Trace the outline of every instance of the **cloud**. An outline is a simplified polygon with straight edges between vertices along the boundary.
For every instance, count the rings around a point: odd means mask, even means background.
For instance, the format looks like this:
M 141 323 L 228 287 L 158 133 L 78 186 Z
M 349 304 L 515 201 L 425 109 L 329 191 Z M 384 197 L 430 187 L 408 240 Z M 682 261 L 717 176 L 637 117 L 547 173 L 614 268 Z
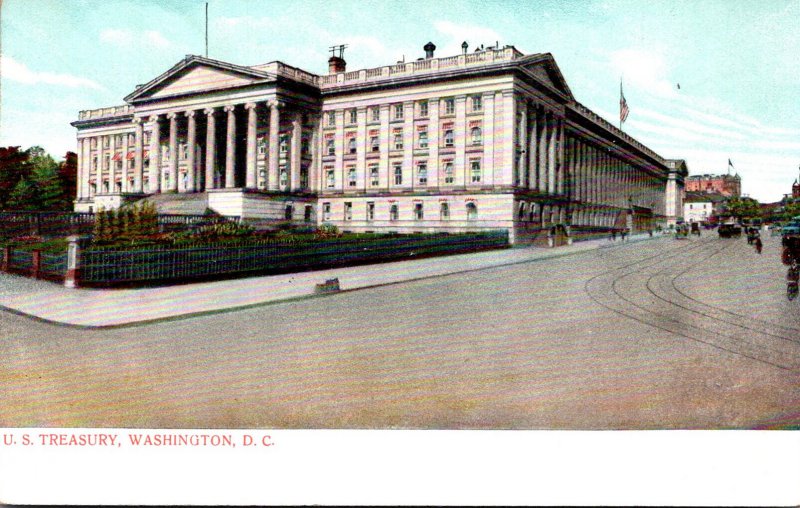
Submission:
M 9 56 L 4 55 L 0 57 L 0 69 L 2 69 L 2 77 L 9 80 L 31 85 L 40 84 L 44 84 L 60 86 L 64 86 L 72 88 L 87 88 L 97 90 L 105 90 L 105 88 L 93 80 L 72 75 L 47 72 L 37 72 L 30 69 L 24 64 Z
M 100 42 L 122 47 L 130 47 L 135 43 L 141 44 L 150 48 L 161 49 L 167 48 L 173 45 L 171 41 L 164 36 L 159 31 L 150 30 L 139 33 L 129 30 L 108 28 L 101 31 L 99 36 Z
M 627 48 L 611 52 L 610 57 L 610 63 L 613 71 L 618 75 L 623 76 L 624 82 L 640 90 L 647 90 L 652 94 L 664 98 L 677 98 L 677 93 L 671 80 L 667 80 L 668 68 L 664 57 L 660 52 L 637 48 Z

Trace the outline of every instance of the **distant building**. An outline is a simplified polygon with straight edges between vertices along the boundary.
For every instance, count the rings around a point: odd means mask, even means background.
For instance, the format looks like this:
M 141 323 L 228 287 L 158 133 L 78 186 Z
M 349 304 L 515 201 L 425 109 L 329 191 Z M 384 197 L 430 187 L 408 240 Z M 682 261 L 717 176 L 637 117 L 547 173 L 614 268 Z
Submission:
M 696 222 L 700 223 L 705 222 L 709 222 L 714 215 L 718 212 L 719 204 L 726 200 L 726 196 L 719 193 L 693 192 L 687 192 L 684 199 L 683 212 L 684 221 L 691 223 Z
M 732 175 L 716 175 L 704 174 L 702 175 L 693 175 L 686 178 L 686 192 L 718 193 L 728 197 L 741 197 L 741 179 L 738 174 Z
M 792 199 L 796 199 L 800 198 L 800 175 L 794 182 L 793 186 L 792 187 Z

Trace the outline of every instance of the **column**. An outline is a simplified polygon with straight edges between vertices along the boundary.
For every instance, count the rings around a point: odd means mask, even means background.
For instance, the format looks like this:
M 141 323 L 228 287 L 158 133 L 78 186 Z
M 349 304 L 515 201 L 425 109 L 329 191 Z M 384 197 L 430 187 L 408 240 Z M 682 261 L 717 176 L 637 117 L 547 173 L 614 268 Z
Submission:
M 173 112 L 167 114 L 167 118 L 169 119 L 169 160 L 168 173 L 169 177 L 168 186 L 168 190 L 173 191 L 177 191 L 178 187 L 178 159 L 177 136 L 177 113 Z
M 429 148 L 428 169 L 428 183 L 430 187 L 435 188 L 440 187 L 444 182 L 444 175 L 440 175 L 439 153 L 440 137 L 439 126 L 440 128 L 439 113 L 439 98 L 435 98 L 428 101 L 429 114 L 428 131 L 428 144 Z M 484 121 L 484 133 L 487 133 L 486 124 Z M 484 134 L 484 147 L 486 147 L 486 135 Z M 486 158 L 490 157 L 484 152 Z
M 205 190 L 213 189 L 217 188 L 215 180 L 216 164 L 216 137 L 215 108 L 208 108 L 203 110 L 207 117 L 206 140 L 205 183 Z
M 366 154 L 369 149 L 368 144 L 368 139 L 367 116 L 368 112 L 366 107 L 361 106 L 357 108 L 357 132 L 356 136 L 357 144 L 357 157 L 356 161 L 357 175 L 357 188 L 364 190 L 368 188 L 369 175 L 366 160 Z
M 257 163 L 256 158 L 257 152 L 256 148 L 257 124 L 257 104 L 251 102 L 244 105 L 248 113 L 247 122 L 246 169 L 246 189 L 257 189 Z
M 303 112 L 297 109 L 292 118 L 292 131 L 290 143 L 290 158 L 288 171 L 289 181 L 289 191 L 297 191 L 301 189 L 300 181 L 301 165 L 302 130 L 303 122 Z
M 279 157 L 280 108 L 282 104 L 276 100 L 269 102 L 270 112 L 268 154 L 268 169 L 267 188 L 270 190 L 279 190 L 279 177 L 278 173 Z
M 123 142 L 121 156 L 122 165 L 121 180 L 121 189 L 123 193 L 130 192 L 128 181 L 129 177 L 128 168 L 128 159 L 127 157 L 129 149 L 129 133 L 123 133 Z
M 196 135 L 196 126 L 195 111 L 191 110 L 184 113 L 187 118 L 188 123 L 187 132 L 187 179 L 185 192 L 194 192 L 196 187 L 195 182 L 195 157 Z
M 495 94 L 491 92 L 483 93 L 483 106 L 484 110 L 483 123 L 483 160 L 484 174 L 486 178 L 485 185 L 495 185 L 495 177 L 496 173 L 495 158 L 497 146 L 495 134 L 495 113 L 496 107 Z
M 529 188 L 533 190 L 538 190 L 538 177 L 536 165 L 537 159 L 537 131 L 538 127 L 537 108 L 535 103 L 532 108 L 531 118 L 529 132 L 527 151 L 528 169 L 528 176 Z
M 537 115 L 537 123 L 539 124 L 538 145 L 537 149 L 538 153 L 537 174 L 538 172 L 538 190 L 543 193 L 547 192 L 548 187 L 547 156 L 547 115 L 545 109 L 539 108 Z
M 502 97 L 503 101 L 503 129 L 504 133 L 503 140 L 503 148 L 504 146 L 502 167 L 504 173 L 501 181 L 495 181 L 495 184 L 506 185 L 512 185 L 514 181 L 516 144 L 515 139 L 515 124 L 516 118 L 514 94 L 512 90 L 503 91 Z
M 136 193 L 142 192 L 143 168 L 143 118 L 137 117 L 133 120 L 135 128 L 135 133 L 134 164 L 134 181 L 132 191 Z
M 527 169 L 527 132 L 528 128 L 527 113 L 527 102 L 523 101 L 517 106 L 520 110 L 518 130 L 519 148 L 519 158 L 517 162 L 518 166 L 516 171 L 517 175 L 514 184 L 522 188 L 527 188 L 530 182 Z M 515 152 L 517 152 L 517 142 L 515 145 Z
M 565 192 L 565 182 L 568 177 L 567 165 L 565 162 L 565 153 L 566 143 L 564 127 L 564 118 L 558 118 L 558 128 L 557 132 L 558 138 L 558 154 L 557 152 L 558 162 L 557 191 L 562 196 Z
M 404 174 L 403 186 L 413 188 L 418 186 L 417 169 L 414 163 L 413 156 L 415 132 L 414 131 L 414 101 L 404 101 L 403 106 L 403 169 L 408 171 Z M 405 175 L 409 174 L 409 180 L 406 182 Z
M 116 190 L 116 161 L 113 160 L 116 155 L 116 134 L 110 134 L 109 137 L 109 165 L 108 169 L 109 177 L 109 193 L 113 194 Z
M 548 128 L 548 193 L 553 194 L 556 192 L 556 140 L 557 128 L 555 124 L 556 120 L 555 115 L 549 115 Z
M 160 137 L 161 133 L 160 116 L 155 115 L 150 117 L 150 121 L 152 124 L 152 128 L 149 159 L 150 159 L 149 170 L 149 189 L 150 193 L 159 193 L 161 189 L 161 168 L 160 145 L 161 141 Z
M 226 159 L 225 188 L 234 188 L 236 183 L 235 180 L 235 154 L 236 128 L 235 105 L 224 106 L 224 110 L 227 114 L 226 150 Z
M 311 163 L 308 176 L 309 188 L 310 191 L 319 191 L 323 188 L 315 188 L 319 182 L 318 180 L 320 171 L 320 140 L 321 118 L 317 115 L 311 115 L 309 119 L 311 126 L 311 138 L 310 142 L 311 158 Z
M 389 156 L 390 138 L 391 134 L 390 129 L 390 117 L 389 104 L 382 104 L 380 107 L 380 131 L 379 135 L 380 149 L 380 154 L 379 173 L 380 181 L 385 183 L 384 189 L 388 190 L 391 186 L 392 178 L 391 169 L 389 166 Z
M 84 147 L 84 143 L 82 139 L 77 139 L 77 177 L 76 194 L 75 199 L 80 201 L 83 196 L 83 181 L 85 177 L 84 172 L 85 165 L 83 159 Z

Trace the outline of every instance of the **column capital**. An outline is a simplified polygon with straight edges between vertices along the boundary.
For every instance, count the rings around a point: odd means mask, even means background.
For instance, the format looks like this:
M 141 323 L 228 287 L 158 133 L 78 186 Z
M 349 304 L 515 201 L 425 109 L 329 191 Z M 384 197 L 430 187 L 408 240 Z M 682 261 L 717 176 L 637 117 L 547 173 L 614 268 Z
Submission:
M 190 118 L 195 116 L 196 112 L 195 110 L 189 110 L 182 113 L 188 118 Z
M 256 108 L 257 106 L 258 105 L 254 102 L 249 102 L 245 104 L 244 107 L 247 110 L 252 110 Z
M 167 115 L 166 115 L 169 120 L 173 120 L 177 118 L 178 113 L 176 112 L 168 112 Z
M 137 125 L 141 125 L 146 120 L 142 117 L 135 117 L 132 119 L 132 123 Z
M 151 115 L 149 118 L 149 122 L 154 123 L 159 123 L 161 120 L 161 115 Z
M 280 101 L 276 100 L 272 100 L 268 101 L 269 108 L 279 109 L 283 108 L 284 104 Z
M 211 116 L 213 115 L 217 112 L 217 108 L 211 107 L 203 109 L 203 113 L 206 114 L 207 116 Z
M 223 108 L 225 112 L 230 113 L 234 111 L 236 106 L 234 105 L 227 105 Z

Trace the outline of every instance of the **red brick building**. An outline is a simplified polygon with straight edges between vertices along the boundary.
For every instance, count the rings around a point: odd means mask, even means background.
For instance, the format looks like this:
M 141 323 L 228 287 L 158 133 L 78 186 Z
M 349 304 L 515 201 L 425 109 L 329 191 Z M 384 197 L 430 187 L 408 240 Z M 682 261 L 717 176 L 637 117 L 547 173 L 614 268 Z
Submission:
M 741 179 L 738 174 L 732 175 L 713 175 L 706 174 L 702 175 L 693 175 L 686 178 L 685 183 L 686 192 L 717 193 L 729 197 L 741 197 Z

